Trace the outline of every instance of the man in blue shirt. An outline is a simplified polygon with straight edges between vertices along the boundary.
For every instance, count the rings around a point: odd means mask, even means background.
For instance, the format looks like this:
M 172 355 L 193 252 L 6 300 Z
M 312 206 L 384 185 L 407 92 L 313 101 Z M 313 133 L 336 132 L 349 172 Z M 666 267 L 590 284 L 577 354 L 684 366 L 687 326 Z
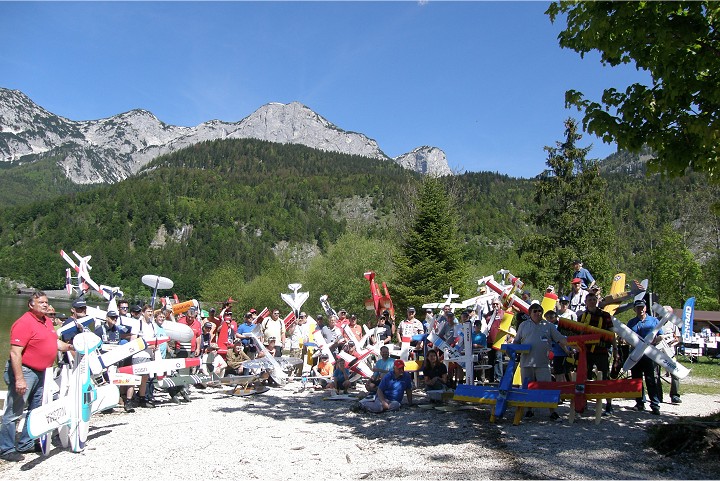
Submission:
M 390 410 L 396 410 L 400 408 L 403 394 L 407 394 L 408 400 L 408 404 L 412 406 L 412 391 L 413 387 L 412 378 L 408 373 L 404 372 L 404 361 L 398 359 L 394 361 L 393 371 L 385 375 L 378 386 L 377 393 L 374 400 L 367 399 L 363 399 L 360 403 L 367 411 L 378 413 Z
M 237 337 L 242 339 L 243 348 L 247 356 L 251 359 L 255 359 L 257 352 L 252 338 L 248 337 L 251 332 L 255 329 L 255 325 L 253 322 L 253 314 L 249 312 L 244 315 L 244 323 L 238 326 L 237 331 Z
M 594 286 L 596 281 L 588 269 L 583 268 L 583 263 L 578 259 L 573 260 L 573 275 L 570 279 L 574 279 L 578 278 L 582 280 L 585 285 L 585 289 L 590 290 Z
M 644 354 L 631 370 L 631 375 L 633 379 L 642 379 L 644 376 L 644 386 L 650 399 L 650 404 L 653 415 L 660 415 L 660 391 L 654 374 L 655 370 L 654 362 Z M 660 321 L 655 317 L 647 315 L 647 307 L 644 300 L 639 300 L 634 303 L 635 314 L 637 315 L 628 322 L 627 327 L 636 333 L 639 337 L 644 338 L 656 328 Z M 636 399 L 635 411 L 644 411 L 645 398 L 643 393 L 643 397 Z M 662 330 L 660 329 L 650 343 L 657 344 L 661 338 Z

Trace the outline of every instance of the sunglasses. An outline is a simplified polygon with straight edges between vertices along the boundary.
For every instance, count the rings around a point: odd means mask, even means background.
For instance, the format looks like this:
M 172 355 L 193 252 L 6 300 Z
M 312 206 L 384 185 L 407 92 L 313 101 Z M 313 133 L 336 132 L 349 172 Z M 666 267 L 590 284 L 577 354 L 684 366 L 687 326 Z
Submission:
M 47 313 L 47 316 L 50 317 L 56 317 L 56 313 L 54 312 L 50 313 Z

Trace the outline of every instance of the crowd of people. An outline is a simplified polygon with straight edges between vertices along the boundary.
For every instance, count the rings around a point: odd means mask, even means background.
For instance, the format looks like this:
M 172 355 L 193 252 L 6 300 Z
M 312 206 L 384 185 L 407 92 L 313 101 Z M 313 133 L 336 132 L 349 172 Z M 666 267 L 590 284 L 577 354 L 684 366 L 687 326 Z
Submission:
M 504 373 L 505 355 L 496 347 L 505 342 L 531 344 L 532 350 L 521 355 L 519 367 L 524 385 L 531 381 L 570 380 L 575 365 L 571 360 L 576 353 L 566 340 L 570 333 L 558 328 L 558 319 L 564 318 L 607 330 L 612 330 L 612 316 L 599 307 L 601 292 L 590 272 L 576 261 L 568 296 L 560 296 L 556 308 L 547 311 L 525 291 L 520 295 L 530 304 L 528 314 L 517 313 L 508 332 L 497 329 L 506 312 L 500 296 L 462 311 L 458 320 L 449 303 L 437 313 L 426 308 L 423 320 L 418 319 L 416 309 L 408 306 L 405 318 L 398 322 L 388 310 L 377 317 L 368 346 L 374 353 L 368 357 L 371 374 L 364 386 L 369 395 L 361 401 L 362 408 L 375 412 L 399 409 L 404 396 L 412 404 L 414 383 L 403 359 L 393 359 L 390 354 L 395 342 L 409 343 L 409 359 L 419 362 L 425 389 L 429 391 L 444 391 L 463 381 L 463 366 L 444 360 L 444 353 L 428 342 L 428 333 L 434 333 L 459 353 L 471 348 L 482 366 L 480 376 L 482 382 L 498 382 Z M 248 374 L 247 362 L 265 356 L 288 356 L 303 359 L 295 374 L 300 376 L 304 365 L 311 367 L 311 377 L 318 388 L 345 393 L 356 386 L 350 364 L 340 356 L 341 351 L 350 354 L 350 359 L 360 359 L 358 341 L 364 334 L 356 316 L 342 309 L 336 314 L 311 317 L 302 311 L 286 325 L 278 308 L 261 317 L 254 308 L 244 313 L 240 322 L 236 321 L 232 308 L 234 301 L 228 298 L 218 313 L 215 308 L 205 311 L 193 306 L 177 317 L 170 308 L 153 309 L 150 305 L 131 305 L 121 298 L 117 303 L 117 311 L 111 310 L 91 328 L 105 345 L 120 344 L 141 337 L 149 341 L 168 337 L 164 327 L 167 320 L 187 325 L 194 333 L 187 342 L 155 342 L 123 362 L 137 364 L 165 358 L 200 358 L 201 371 L 222 376 Z M 45 294 L 37 290 L 28 300 L 28 311 L 13 324 L 10 334 L 10 357 L 4 373 L 8 396 L 0 430 L 0 460 L 21 461 L 24 453 L 38 449 L 25 427 L 16 439 L 16 422 L 30 410 L 41 404 L 45 370 L 54 364 L 73 363 L 72 339 L 83 327 L 68 331 L 59 339 L 55 328 L 77 322 L 86 317 L 87 303 L 80 297 L 72 303 L 71 316 L 63 321 L 58 319 Z M 644 392 L 636 403 L 636 409 L 642 411 L 648 399 L 652 414 L 659 414 L 662 395 L 658 369 L 651 359 L 644 355 L 632 370 L 632 377 L 644 379 Z M 611 376 L 612 366 L 621 360 L 622 347 L 615 337 L 612 342 L 601 342 L 586 350 L 588 379 L 592 379 L 596 372 L 605 379 Z M 137 408 L 155 408 L 153 376 L 143 375 L 138 387 L 124 387 L 121 391 L 121 407 L 130 414 Z M 642 338 L 651 331 L 660 321 L 649 314 L 644 300 L 634 302 L 635 315 L 627 325 Z M 167 389 L 172 403 L 191 402 L 186 386 Z M 679 381 L 674 378 L 671 387 L 671 402 L 680 403 Z M 319 335 L 327 349 L 313 356 L 308 353 L 316 344 Z M 471 346 L 465 346 L 463 328 L 472 325 Z M 613 414 L 612 402 L 608 400 L 604 413 Z M 263 344 L 260 350 L 251 333 Z M 129 317 L 135 319 L 134 323 L 122 322 Z M 553 411 L 550 416 L 556 420 L 559 416 Z

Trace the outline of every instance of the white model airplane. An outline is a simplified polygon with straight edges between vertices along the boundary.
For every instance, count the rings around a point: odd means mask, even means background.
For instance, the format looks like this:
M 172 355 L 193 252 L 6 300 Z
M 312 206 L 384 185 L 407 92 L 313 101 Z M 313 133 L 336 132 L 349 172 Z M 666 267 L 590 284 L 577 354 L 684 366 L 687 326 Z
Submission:
M 80 256 L 77 252 L 72 251 L 73 255 L 78 259 L 79 264 L 74 261 L 65 251 L 61 249 L 60 254 L 76 273 L 76 276 L 72 276 L 72 272 L 70 268 L 66 269 L 66 289 L 68 293 L 72 293 L 73 288 L 72 283 L 73 279 L 77 280 L 77 292 L 78 296 L 82 296 L 87 292 L 92 289 L 104 297 L 106 294 L 95 281 L 91 279 L 89 272 L 92 268 L 89 263 L 92 256 Z
M 653 303 L 652 309 L 661 316 L 660 321 L 654 329 L 643 338 L 639 336 L 626 325 L 614 318 L 613 319 L 613 329 L 617 334 L 634 347 L 623 366 L 623 371 L 630 371 L 640 359 L 644 355 L 651 359 L 674 376 L 680 379 L 684 378 L 689 374 L 690 370 L 681 365 L 666 353 L 652 344 L 654 339 L 657 334 L 668 321 L 678 326 L 682 326 L 682 320 L 673 314 L 667 311 L 657 303 Z
M 451 286 L 449 289 L 449 293 L 442 296 L 446 300 L 442 302 L 432 303 L 427 303 L 420 306 L 425 309 L 429 308 L 432 309 L 440 309 L 447 305 L 453 310 L 464 307 L 462 303 L 457 303 L 453 302 L 453 299 L 459 298 L 459 294 L 453 293 Z
M 74 347 L 79 356 L 79 360 L 70 373 L 66 375 L 67 383 L 61 382 L 59 398 L 32 410 L 28 416 L 28 434 L 33 438 L 38 438 L 59 428 L 61 444 L 65 447 L 69 446 L 73 452 L 81 452 L 85 448 L 89 430 L 89 422 L 91 414 L 116 406 L 119 401 L 119 391 L 117 385 L 109 384 L 97 387 L 92 379 L 89 363 L 89 354 L 96 351 L 101 343 L 101 339 L 93 333 L 83 332 L 75 336 L 73 340 Z M 69 370 L 69 366 L 65 366 L 64 370 Z
M 299 316 L 302 305 L 306 302 L 309 297 L 309 292 L 298 292 L 302 285 L 298 283 L 288 284 L 288 288 L 292 290 L 293 292 L 289 294 L 281 294 L 282 300 L 288 304 L 293 311 L 296 318 Z

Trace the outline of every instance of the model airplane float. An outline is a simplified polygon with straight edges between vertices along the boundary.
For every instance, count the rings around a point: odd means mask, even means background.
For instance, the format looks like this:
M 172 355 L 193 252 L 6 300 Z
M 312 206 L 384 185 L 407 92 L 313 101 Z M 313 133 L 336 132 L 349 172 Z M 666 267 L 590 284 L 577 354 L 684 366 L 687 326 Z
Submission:
M 460 385 L 456 388 L 454 398 L 456 400 L 493 405 L 490 421 L 494 422 L 499 418 L 503 417 L 508 406 L 516 407 L 513 424 L 518 425 L 522 419 L 523 408 L 536 407 L 556 408 L 560 400 L 560 390 L 546 390 L 514 388 L 512 382 L 520 354 L 531 350 L 531 346 L 526 344 L 504 344 L 501 349 L 508 353 L 510 360 L 498 387 L 466 385 Z
M 642 338 L 624 324 L 613 317 L 614 330 L 627 342 L 634 347 L 623 366 L 623 371 L 630 371 L 640 359 L 644 355 L 650 358 L 657 364 L 668 371 L 671 375 L 681 379 L 685 378 L 691 371 L 683 366 L 666 353 L 652 344 L 657 334 L 668 321 L 680 327 L 683 323 L 682 320 L 670 312 L 665 310 L 660 304 L 654 303 L 652 308 L 660 317 L 660 321 L 654 329 L 644 338 Z
M 582 413 L 586 410 L 587 400 L 597 400 L 595 422 L 600 423 L 601 411 L 601 400 L 616 398 L 636 398 L 640 396 L 642 389 L 642 379 L 596 380 L 587 380 L 587 365 L 586 352 L 588 343 L 597 343 L 601 338 L 601 334 L 589 334 L 591 335 L 573 336 L 568 337 L 568 343 L 578 347 L 576 380 L 564 382 L 529 382 L 528 389 L 559 389 L 561 393 L 561 399 L 571 399 L 571 407 L 570 422 L 574 421 L 575 413 Z

